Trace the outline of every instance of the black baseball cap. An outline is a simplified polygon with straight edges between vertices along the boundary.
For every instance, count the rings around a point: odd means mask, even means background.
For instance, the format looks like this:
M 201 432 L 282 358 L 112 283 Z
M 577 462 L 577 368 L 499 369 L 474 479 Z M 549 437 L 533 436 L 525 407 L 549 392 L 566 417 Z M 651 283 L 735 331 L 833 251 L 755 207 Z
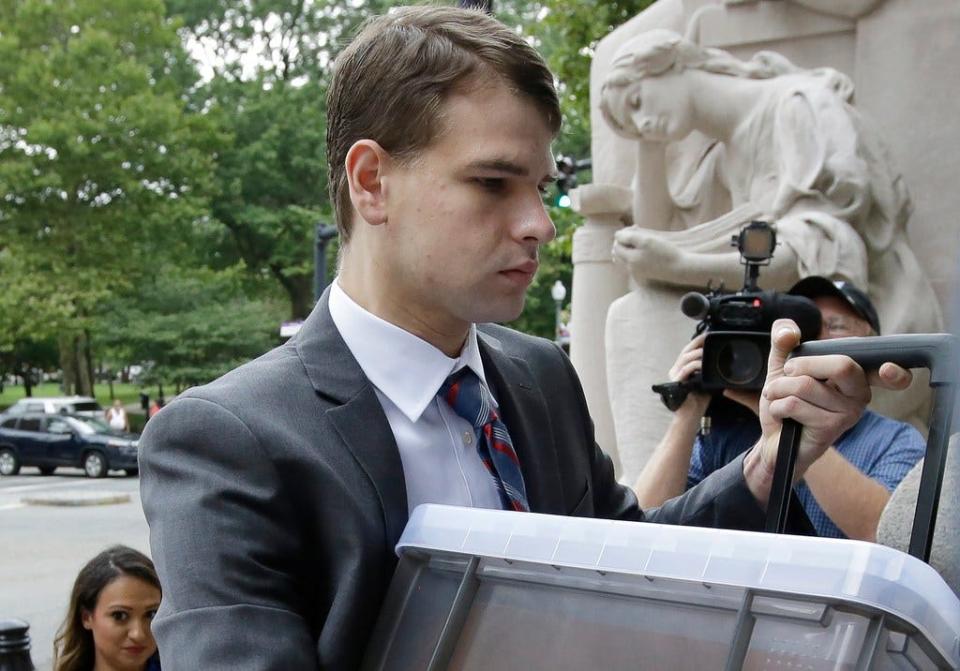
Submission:
M 860 318 L 866 321 L 878 336 L 881 332 L 878 314 L 867 294 L 849 282 L 841 280 L 830 280 L 821 276 L 810 276 L 799 280 L 787 293 L 812 299 L 823 296 L 834 296 L 846 302 Z

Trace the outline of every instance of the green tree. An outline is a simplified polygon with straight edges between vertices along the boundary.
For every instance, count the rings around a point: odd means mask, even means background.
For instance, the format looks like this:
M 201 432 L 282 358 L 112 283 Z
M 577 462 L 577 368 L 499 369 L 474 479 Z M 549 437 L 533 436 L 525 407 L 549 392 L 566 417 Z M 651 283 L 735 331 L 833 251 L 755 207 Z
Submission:
M 252 3 L 215 0 L 167 0 L 170 11 L 183 17 L 182 36 L 204 60 L 210 80 L 193 93 L 199 107 L 220 107 L 232 141 L 221 155 L 216 168 L 217 195 L 212 204 L 213 219 L 209 228 L 211 264 L 229 266 L 240 260 L 257 277 L 268 277 L 280 285 L 289 299 L 291 318 L 304 318 L 313 304 L 313 244 L 316 223 L 333 223 L 326 185 L 325 104 L 329 63 L 362 19 L 391 5 L 384 0 L 360 0 L 346 4 L 338 0 L 261 0 Z
M 127 289 L 163 253 L 176 254 L 201 208 L 219 138 L 208 116 L 189 112 L 183 94 L 191 66 L 161 0 L 129 0 L 107 4 L 96 0 L 1 0 L 0 7 L 0 193 L 5 194 L 0 206 L 0 288 L 29 299 L 17 307 L 16 319 L 22 332 L 53 330 L 58 334 L 65 386 L 88 394 L 92 388 L 92 357 L 89 341 L 99 307 L 116 291 Z M 10 347 L 14 339 L 9 331 L 0 340 Z
M 313 303 L 313 234 L 316 223 L 330 217 L 326 188 L 324 89 L 314 80 L 298 86 L 282 80 L 267 87 L 262 79 L 251 81 L 213 80 L 208 88 L 217 91 L 218 104 L 225 110 L 226 126 L 232 137 L 232 143 L 222 154 L 215 170 L 218 192 L 212 203 L 213 226 L 209 228 L 213 265 L 233 264 L 240 260 L 253 272 L 271 277 L 287 294 L 292 318 L 305 318 Z
M 226 271 L 216 271 L 204 268 L 188 269 L 170 264 L 148 278 L 136 293 L 110 302 L 104 312 L 102 329 L 95 342 L 108 370 L 118 370 L 129 362 L 139 362 L 146 367 L 141 381 L 148 384 L 170 384 L 177 390 L 210 381 L 246 361 L 258 356 L 279 343 L 279 328 L 283 312 L 282 301 L 268 298 L 250 299 L 244 283 L 246 273 L 242 266 Z

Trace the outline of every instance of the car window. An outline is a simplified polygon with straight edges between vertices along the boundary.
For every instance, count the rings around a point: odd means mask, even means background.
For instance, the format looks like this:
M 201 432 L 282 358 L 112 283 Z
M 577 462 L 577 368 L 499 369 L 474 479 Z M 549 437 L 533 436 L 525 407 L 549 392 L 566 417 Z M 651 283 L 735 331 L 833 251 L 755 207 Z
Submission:
M 97 433 L 110 433 L 109 427 L 103 422 L 94 418 L 88 417 L 70 417 L 68 419 L 72 427 L 78 431 L 82 435 L 91 435 Z
M 26 418 L 21 418 L 18 429 L 22 431 L 34 431 L 39 432 L 41 429 L 41 423 L 40 418 L 28 417 Z
M 72 404 L 72 412 L 80 412 L 99 411 L 103 409 L 98 402 L 91 401 L 85 402 L 77 402 Z
M 13 429 L 17 421 L 17 418 L 11 418 L 4 421 L 0 424 L 0 428 Z
M 24 412 L 44 412 L 45 410 L 43 403 L 27 403 L 24 408 Z
M 48 420 L 46 428 L 47 432 L 53 434 L 64 434 L 71 433 L 71 429 L 68 423 L 61 419 L 56 418 Z

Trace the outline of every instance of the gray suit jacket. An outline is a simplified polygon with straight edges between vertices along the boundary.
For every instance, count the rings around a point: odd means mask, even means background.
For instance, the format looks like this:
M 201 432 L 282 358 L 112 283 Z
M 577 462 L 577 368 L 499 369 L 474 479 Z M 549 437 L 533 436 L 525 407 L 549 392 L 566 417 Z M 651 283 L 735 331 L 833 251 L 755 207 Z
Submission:
M 153 625 L 165 671 L 354 669 L 358 666 L 396 564 L 394 547 L 407 520 L 406 492 L 399 452 L 377 396 L 335 328 L 324 296 L 293 340 L 207 385 L 185 392 L 149 422 L 141 441 L 141 490 L 153 554 L 163 586 L 162 605 Z M 579 382 L 566 356 L 553 343 L 487 324 L 481 328 L 480 347 L 484 365 L 519 457 L 533 512 L 752 529 L 762 529 L 764 515 L 745 486 L 740 459 L 656 511 L 640 512 L 633 491 L 617 484 L 609 458 L 594 443 L 593 430 Z

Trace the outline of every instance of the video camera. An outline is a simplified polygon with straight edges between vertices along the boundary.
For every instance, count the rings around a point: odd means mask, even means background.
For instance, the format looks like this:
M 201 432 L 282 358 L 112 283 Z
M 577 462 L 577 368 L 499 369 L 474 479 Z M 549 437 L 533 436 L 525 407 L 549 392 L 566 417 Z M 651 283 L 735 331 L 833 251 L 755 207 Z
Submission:
M 743 289 L 734 293 L 725 292 L 723 285 L 706 293 L 690 292 L 681 299 L 681 312 L 698 321 L 695 336 L 706 332 L 703 350 L 702 372 L 685 381 L 659 384 L 652 387 L 670 410 L 676 410 L 683 402 L 690 391 L 718 392 L 724 389 L 761 390 L 766 377 L 766 365 L 770 348 L 770 329 L 777 318 L 791 318 L 800 328 L 802 341 L 815 339 L 820 332 L 821 318 L 818 307 L 808 298 L 771 291 L 761 291 L 757 283 L 760 267 L 770 264 L 776 244 L 776 231 L 768 222 L 752 221 L 731 239 L 731 246 L 737 247 L 745 269 Z

